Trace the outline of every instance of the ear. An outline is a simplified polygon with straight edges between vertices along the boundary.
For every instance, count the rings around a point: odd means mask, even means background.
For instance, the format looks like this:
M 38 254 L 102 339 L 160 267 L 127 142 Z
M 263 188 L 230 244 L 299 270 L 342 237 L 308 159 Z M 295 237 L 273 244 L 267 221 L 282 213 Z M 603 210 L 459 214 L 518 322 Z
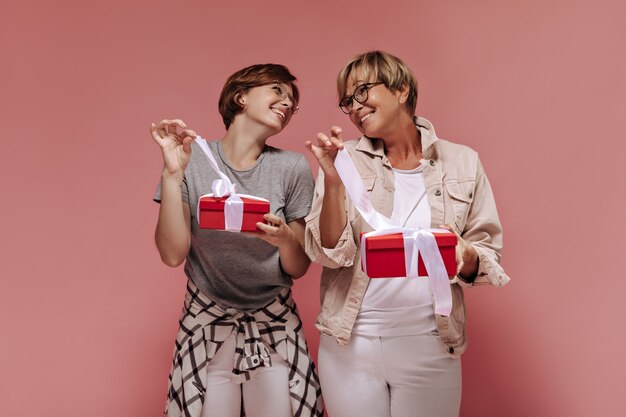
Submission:
M 237 93 L 235 97 L 235 101 L 243 107 L 246 108 L 247 96 L 245 93 L 241 92 L 242 93 Z
M 405 84 L 398 90 L 398 94 L 399 103 L 401 104 L 405 104 L 408 99 L 409 91 L 409 86 Z

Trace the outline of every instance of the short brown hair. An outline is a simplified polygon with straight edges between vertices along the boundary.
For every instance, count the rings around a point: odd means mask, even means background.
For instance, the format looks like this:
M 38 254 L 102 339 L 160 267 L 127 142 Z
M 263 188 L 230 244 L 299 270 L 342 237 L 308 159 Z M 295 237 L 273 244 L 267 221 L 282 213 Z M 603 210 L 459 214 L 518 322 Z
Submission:
M 237 100 L 240 94 L 251 88 L 271 84 L 275 82 L 289 84 L 292 88 L 293 92 L 293 96 L 296 102 L 292 104 L 295 108 L 299 100 L 299 92 L 297 87 L 294 83 L 297 78 L 291 74 L 287 67 L 279 64 L 257 64 L 241 69 L 230 76 L 224 85 L 219 99 L 218 108 L 227 130 L 237 114 L 241 112 L 244 108 Z
M 338 95 L 340 100 L 345 96 L 349 77 L 356 78 L 358 69 L 367 78 L 373 73 L 375 80 L 381 82 L 391 91 L 400 91 L 404 86 L 408 86 L 409 92 L 405 106 L 411 115 L 415 114 L 418 95 L 418 85 L 416 77 L 407 65 L 400 59 L 388 53 L 381 51 L 370 51 L 355 56 L 342 68 L 338 75 L 337 82 Z

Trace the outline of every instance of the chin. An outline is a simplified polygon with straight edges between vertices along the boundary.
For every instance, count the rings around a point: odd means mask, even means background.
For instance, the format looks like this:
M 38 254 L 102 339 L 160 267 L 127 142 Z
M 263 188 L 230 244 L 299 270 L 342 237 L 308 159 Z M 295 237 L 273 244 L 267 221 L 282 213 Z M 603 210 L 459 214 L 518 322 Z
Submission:
M 272 130 L 276 133 L 280 132 L 284 127 L 284 126 L 280 121 L 274 120 L 265 120 L 263 123 L 268 130 Z
M 377 138 L 378 136 L 378 131 L 372 126 L 368 126 L 364 127 L 360 127 L 359 129 L 363 135 L 364 135 L 371 138 Z
M 275 135 L 279 133 L 283 130 L 284 126 L 280 126 L 273 125 L 269 126 L 268 125 L 268 130 L 271 130 L 271 135 Z

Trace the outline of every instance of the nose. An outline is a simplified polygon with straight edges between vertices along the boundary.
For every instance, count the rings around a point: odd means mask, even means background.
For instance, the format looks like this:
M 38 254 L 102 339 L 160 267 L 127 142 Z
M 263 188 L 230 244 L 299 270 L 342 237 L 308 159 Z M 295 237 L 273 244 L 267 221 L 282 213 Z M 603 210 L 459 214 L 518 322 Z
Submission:
M 355 97 L 352 97 L 352 104 L 351 102 L 352 113 L 355 113 L 363 107 L 362 103 L 358 102 Z
M 282 106 L 286 109 L 290 111 L 293 111 L 295 108 L 295 104 L 289 96 L 288 96 L 281 100 L 280 105 Z

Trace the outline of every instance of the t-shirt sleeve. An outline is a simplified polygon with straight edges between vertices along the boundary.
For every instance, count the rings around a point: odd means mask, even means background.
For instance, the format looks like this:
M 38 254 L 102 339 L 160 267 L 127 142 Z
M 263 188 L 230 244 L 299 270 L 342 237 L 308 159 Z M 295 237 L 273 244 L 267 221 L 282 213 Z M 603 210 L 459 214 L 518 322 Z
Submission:
M 186 175 L 183 177 L 183 181 L 181 185 L 182 196 L 182 200 L 187 203 L 189 204 L 189 190 Z M 153 197 L 153 201 L 160 203 L 161 201 L 161 180 L 157 185 L 157 187 Z
M 314 180 L 310 168 L 303 155 L 299 156 L 291 171 L 285 173 L 287 189 L 285 207 L 284 211 L 285 215 L 285 219 L 287 223 L 297 219 L 304 218 L 310 213 L 314 189 Z

